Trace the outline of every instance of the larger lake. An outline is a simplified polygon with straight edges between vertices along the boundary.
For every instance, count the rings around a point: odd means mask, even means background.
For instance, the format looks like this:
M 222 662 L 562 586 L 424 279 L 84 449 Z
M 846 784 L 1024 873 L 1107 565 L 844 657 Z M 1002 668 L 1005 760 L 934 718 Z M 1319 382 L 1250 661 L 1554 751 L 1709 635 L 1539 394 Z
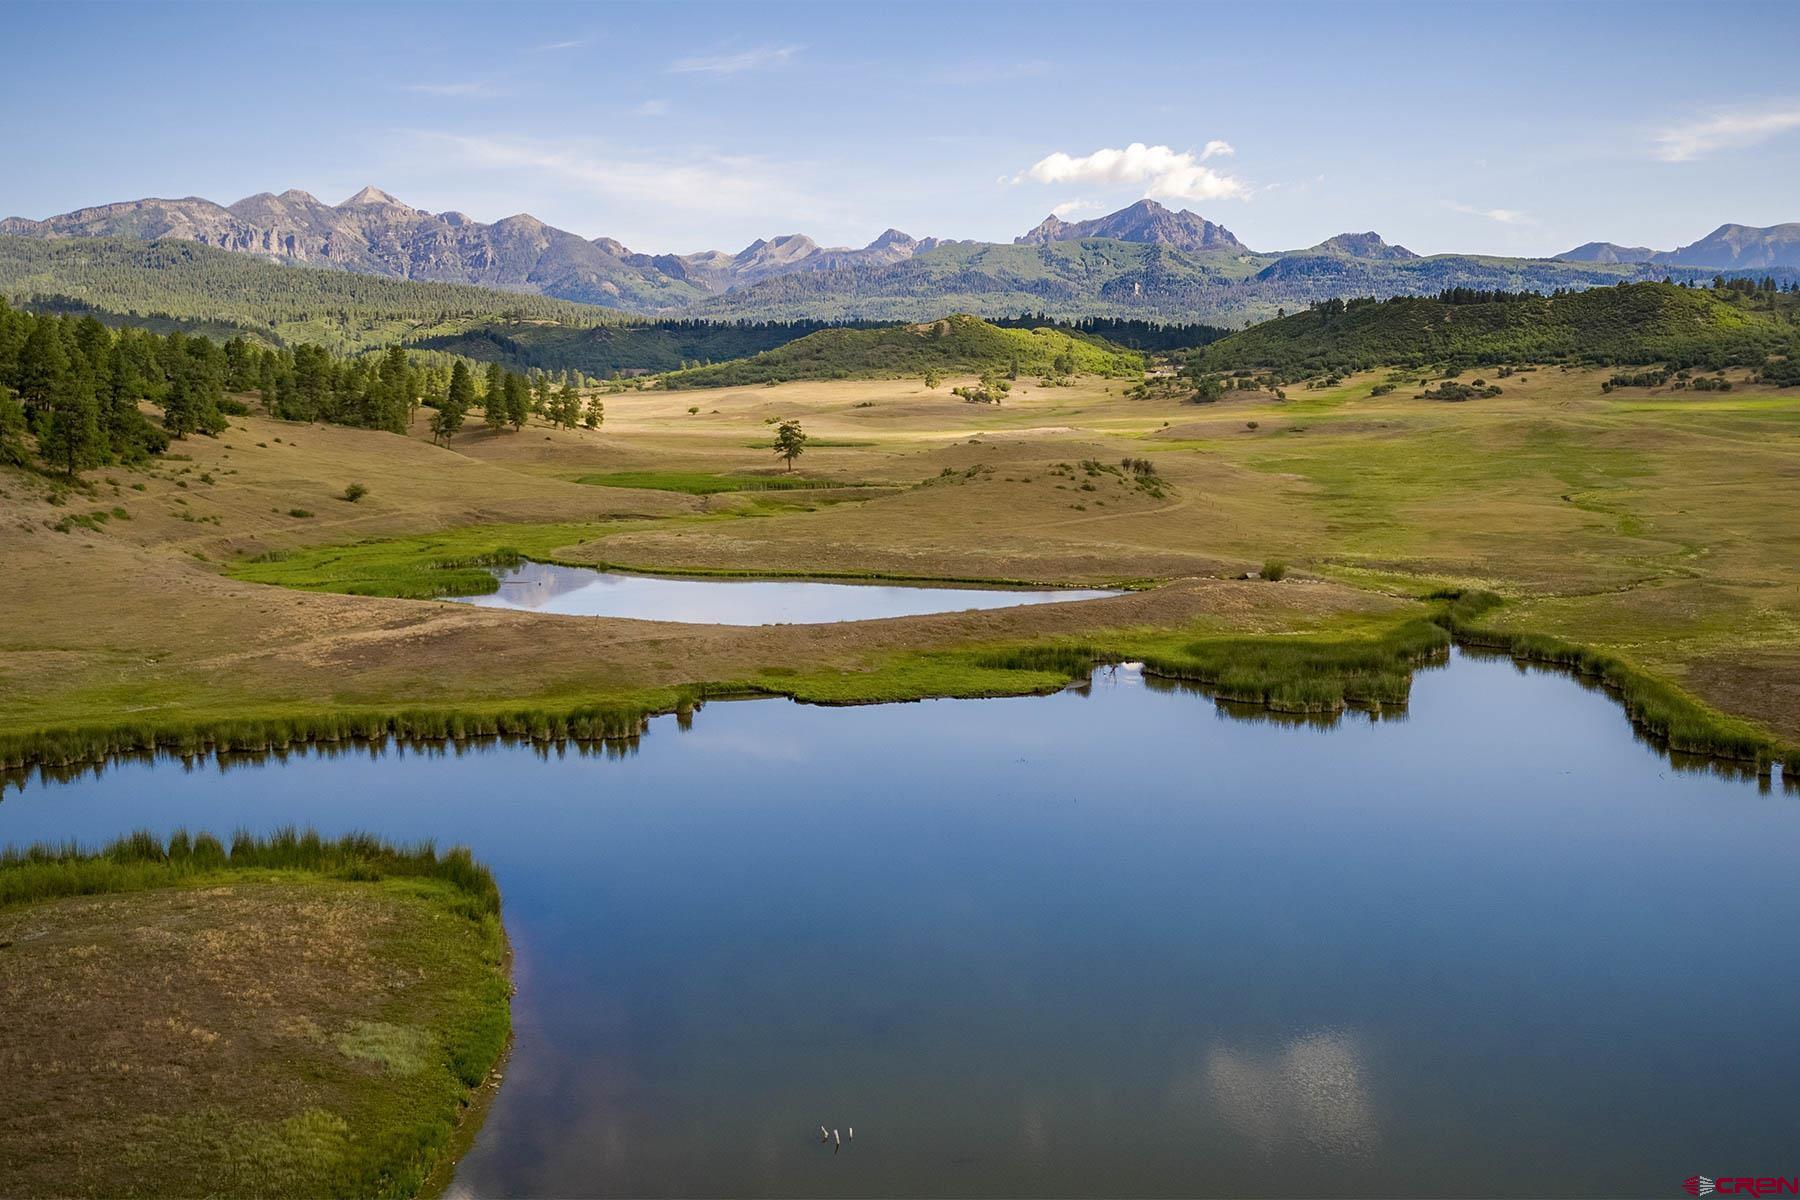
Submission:
M 69 784 L 31 785 L 0 802 L 0 840 L 101 839 L 136 828 L 268 829 L 288 823 L 469 844 L 498 871 L 517 959 L 516 1046 L 493 1110 L 453 1184 L 453 1195 L 1669 1195 L 1691 1174 L 1792 1175 L 1800 1166 L 1800 1026 L 1793 999 L 1800 984 L 1800 795 L 1673 766 L 1635 739 L 1616 703 L 1563 677 L 1460 656 L 1417 677 L 1409 717 L 1315 727 L 1229 717 L 1201 695 L 1150 687 L 1130 669 L 1099 672 L 1088 694 L 840 709 L 767 701 L 709 705 L 685 732 L 661 719 L 628 757 L 514 747 L 298 756 L 261 766 L 126 764 Z M 819 1124 L 856 1130 L 841 1152 L 818 1144 Z

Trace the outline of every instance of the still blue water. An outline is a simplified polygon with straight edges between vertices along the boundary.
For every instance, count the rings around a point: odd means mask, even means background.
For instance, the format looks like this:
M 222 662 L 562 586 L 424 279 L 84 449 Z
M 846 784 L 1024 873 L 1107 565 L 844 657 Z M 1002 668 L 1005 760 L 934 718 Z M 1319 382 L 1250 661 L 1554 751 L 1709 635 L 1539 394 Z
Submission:
M 452 598 L 473 605 L 569 615 L 599 616 L 727 625 L 827 623 L 1091 599 L 1119 594 L 1113 591 L 1078 589 L 993 589 L 834 583 L 806 581 L 669 578 L 615 573 L 526 561 L 515 568 L 496 570 L 500 590 L 492 594 Z
M 1447 668 L 1419 673 L 1405 719 L 1350 718 L 1329 728 L 1233 718 L 1196 693 L 1151 689 L 1132 670 L 1100 671 L 1089 694 L 832 709 L 768 701 L 708 705 L 685 732 L 663 719 L 626 758 L 514 747 L 300 756 L 261 766 L 123 764 L 69 784 L 31 785 L 0 802 L 0 842 L 105 838 L 136 828 L 269 829 L 287 823 L 468 844 L 498 872 L 517 960 L 516 1045 L 494 1108 L 453 1184 L 453 1195 L 1667 1195 L 1689 1174 L 1793 1175 L 1800 1166 L 1798 873 L 1800 795 L 1708 773 L 1682 772 L 1634 738 L 1616 702 L 1560 676 L 1458 655 Z M 817 1144 L 820 1123 L 857 1132 L 839 1153 Z

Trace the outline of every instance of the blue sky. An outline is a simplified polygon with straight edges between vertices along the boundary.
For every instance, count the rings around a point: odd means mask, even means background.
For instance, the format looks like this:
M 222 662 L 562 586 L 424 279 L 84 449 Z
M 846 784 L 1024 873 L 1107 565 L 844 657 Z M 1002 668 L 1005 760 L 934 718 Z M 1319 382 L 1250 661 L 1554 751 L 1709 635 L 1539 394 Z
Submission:
M 1308 246 L 1338 232 L 1373 229 L 1416 250 L 1548 255 L 1592 238 L 1664 248 L 1694 240 L 1725 220 L 1760 225 L 1800 219 L 1800 4 L 1641 4 L 1000 4 L 321 4 L 29 4 L 7 6 L 0 214 L 36 217 L 118 199 L 196 194 L 227 203 L 253 192 L 300 187 L 333 204 L 370 182 L 417 206 L 491 220 L 524 210 L 560 227 L 655 252 L 740 247 L 755 237 L 805 231 L 826 243 L 863 244 L 891 225 L 920 236 L 1009 240 L 1055 209 L 1077 219 L 1150 195 L 1221 222 L 1258 250 Z

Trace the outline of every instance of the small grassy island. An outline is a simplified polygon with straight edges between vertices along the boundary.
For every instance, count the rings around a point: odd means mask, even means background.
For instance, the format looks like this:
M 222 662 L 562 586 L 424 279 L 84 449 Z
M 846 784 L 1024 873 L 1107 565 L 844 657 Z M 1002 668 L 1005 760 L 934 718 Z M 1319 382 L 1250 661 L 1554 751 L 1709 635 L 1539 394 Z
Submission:
M 0 1196 L 410 1196 L 441 1187 L 482 1088 L 500 1059 L 510 1031 L 507 955 L 495 879 L 465 851 L 397 848 L 360 835 L 332 841 L 290 830 L 267 838 L 137 834 L 91 854 L 72 847 L 37 847 L 0 856 L 0 1043 L 8 1100 L 0 1109 Z

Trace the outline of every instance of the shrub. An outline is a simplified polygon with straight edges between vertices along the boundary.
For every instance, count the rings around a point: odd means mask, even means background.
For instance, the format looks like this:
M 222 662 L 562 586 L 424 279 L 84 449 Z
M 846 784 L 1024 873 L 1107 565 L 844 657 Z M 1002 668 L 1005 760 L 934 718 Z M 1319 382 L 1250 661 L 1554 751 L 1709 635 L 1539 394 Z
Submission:
M 360 482 L 353 482 L 345 488 L 340 498 L 346 502 L 355 503 L 359 501 L 368 494 L 368 488 Z
M 1284 579 L 1287 573 L 1287 566 L 1283 561 L 1272 559 L 1264 562 L 1261 568 L 1260 576 L 1263 580 L 1272 582 Z

